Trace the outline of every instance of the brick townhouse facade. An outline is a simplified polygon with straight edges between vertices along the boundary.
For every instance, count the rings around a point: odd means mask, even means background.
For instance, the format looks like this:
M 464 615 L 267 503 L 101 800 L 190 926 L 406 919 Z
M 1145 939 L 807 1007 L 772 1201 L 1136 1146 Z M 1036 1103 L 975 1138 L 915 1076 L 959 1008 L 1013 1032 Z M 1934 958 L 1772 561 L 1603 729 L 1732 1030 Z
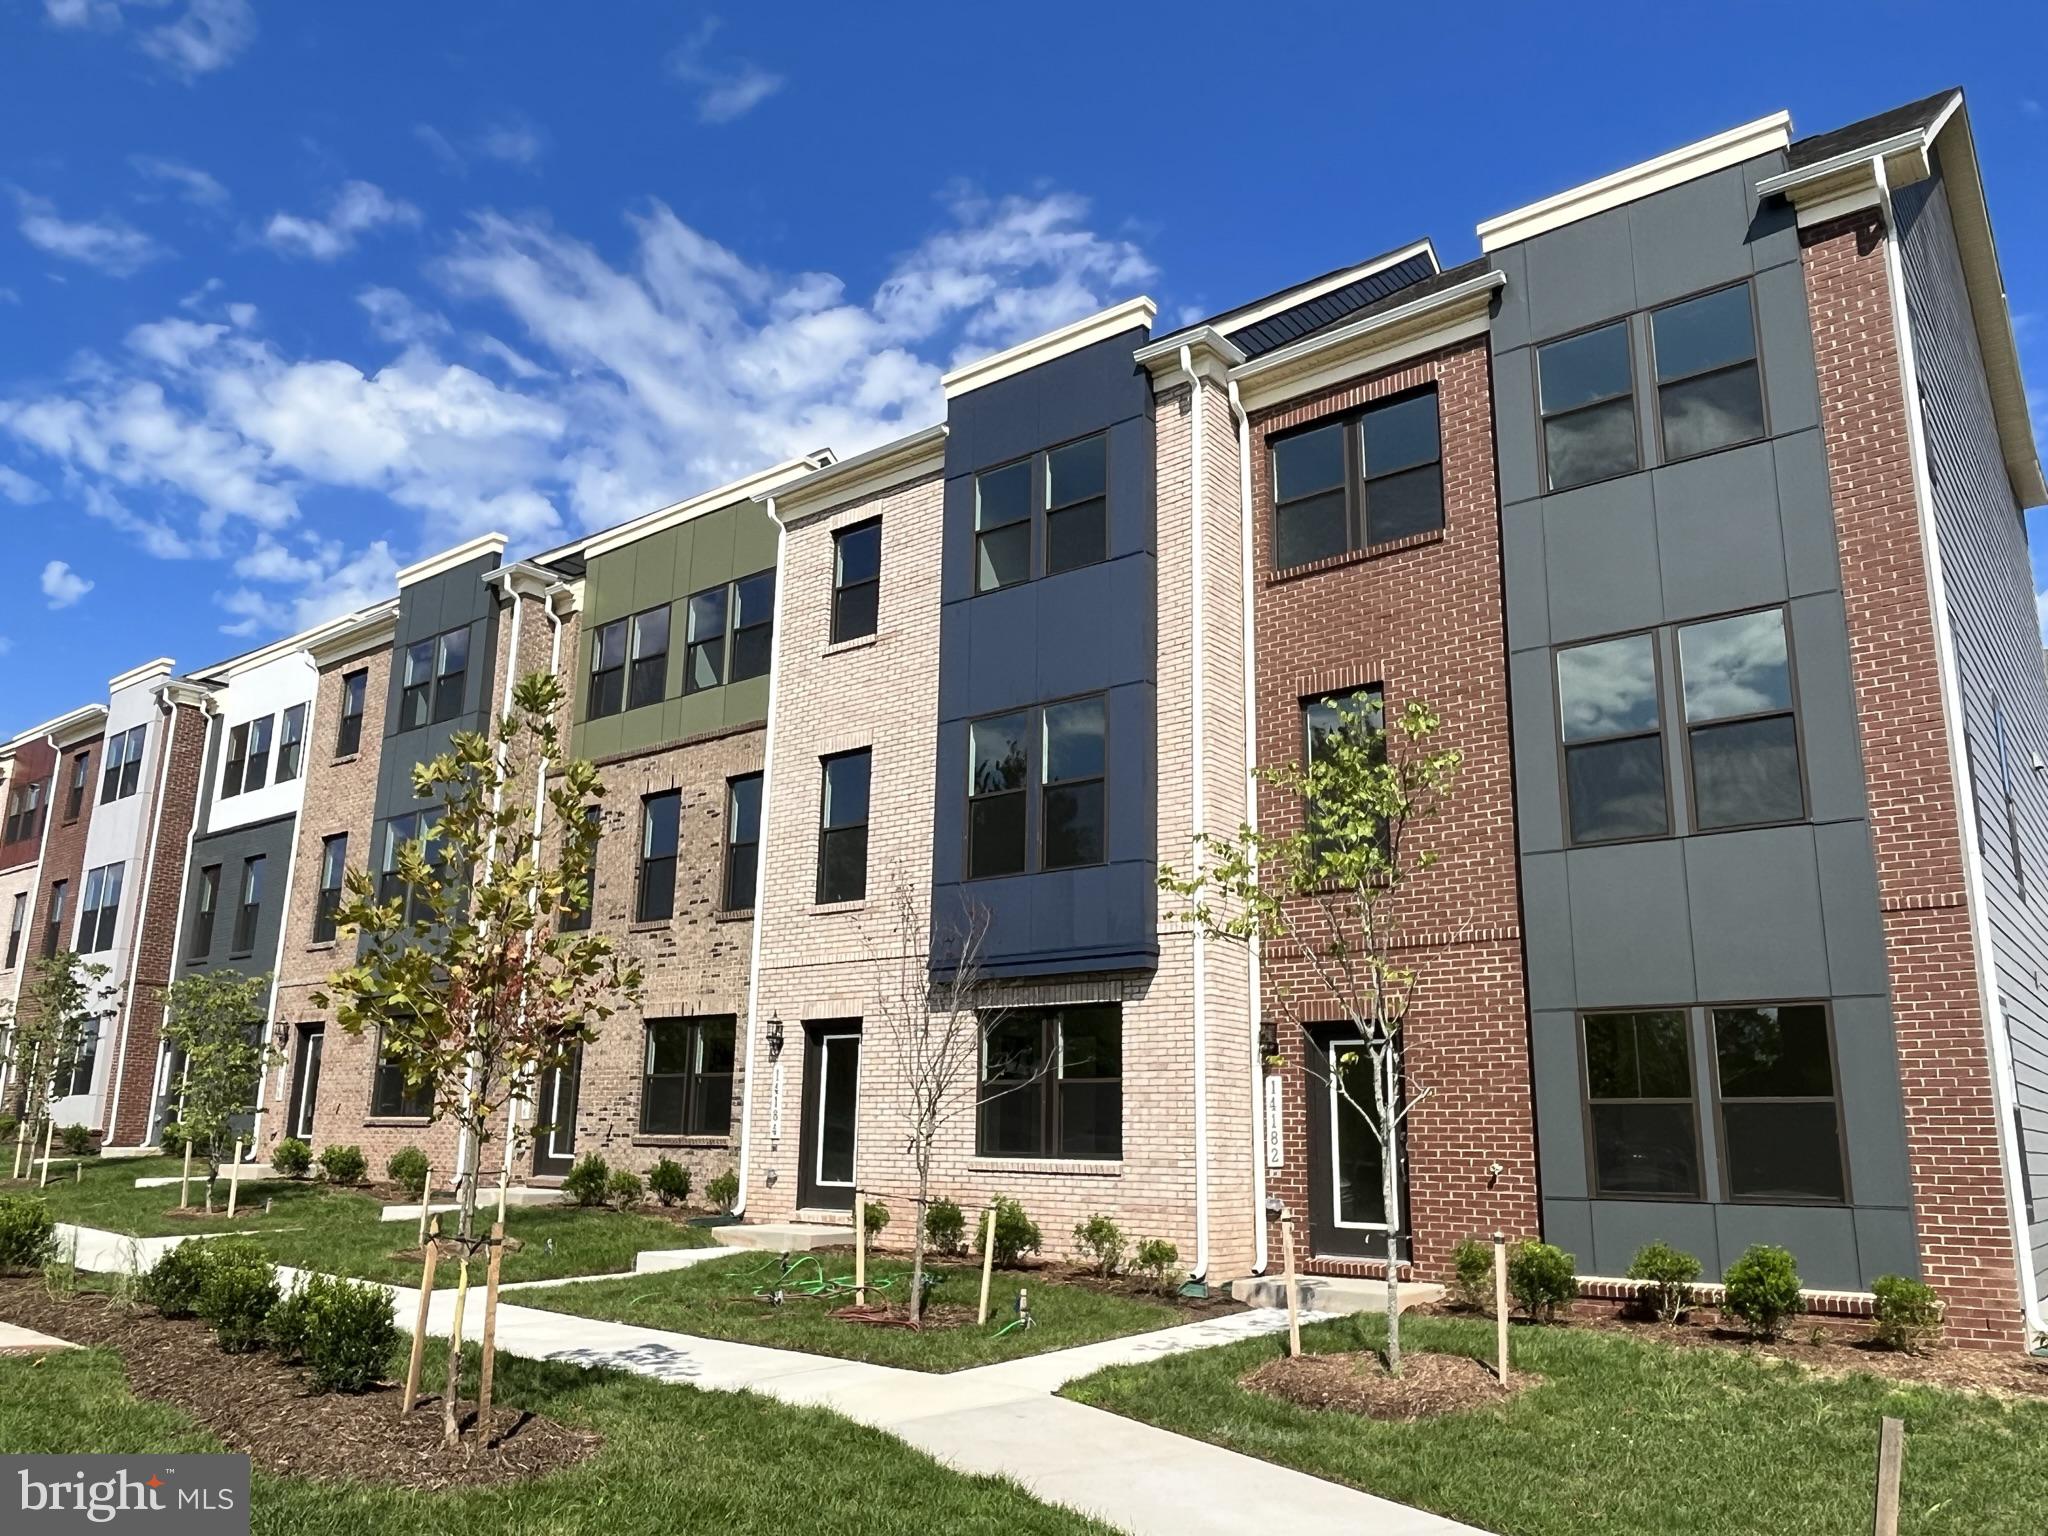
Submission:
M 1163 332 L 1150 299 L 1131 299 L 945 375 L 945 420 L 843 461 L 819 451 L 509 565 L 494 535 L 409 567 L 393 601 L 301 640 L 314 680 L 270 1022 L 285 1060 L 265 1079 L 261 1137 L 422 1148 L 453 1173 L 454 1138 L 369 1041 L 339 1035 L 310 1000 L 341 952 L 319 915 L 342 867 L 379 872 L 434 808 L 411 793 L 412 765 L 502 708 L 515 675 L 551 667 L 564 682 L 563 733 L 606 779 L 589 920 L 642 966 L 646 993 L 534 1090 L 477 1174 L 552 1183 L 588 1152 L 636 1170 L 675 1156 L 703 1183 L 731 1168 L 745 1219 L 848 1222 L 857 1194 L 911 1216 L 901 1021 L 946 995 L 960 926 L 979 933 L 976 1050 L 937 1145 L 933 1193 L 968 1206 L 1017 1197 L 1059 1254 L 1091 1214 L 1175 1243 L 1189 1277 L 1215 1286 L 1274 1265 L 1274 1213 L 1293 1214 L 1311 1273 L 1443 1278 L 1458 1240 L 1497 1229 L 1560 1243 L 1590 1282 L 1612 1283 L 1652 1238 L 1688 1248 L 1714 1278 L 1755 1242 L 1791 1247 L 1819 1306 L 1859 1306 L 1880 1274 L 1921 1275 L 1944 1293 L 1956 1338 L 2003 1348 L 2043 1336 L 2048 1259 L 2048 918 L 2041 912 L 2048 704 L 2021 514 L 2044 489 L 1966 109 L 1952 91 L 1803 140 L 1777 113 L 1479 224 L 1479 258 L 1445 270 L 1426 239 Z M 1255 775 L 1309 754 L 1338 700 L 1387 711 L 1426 701 L 1463 758 L 1425 870 L 1402 899 L 1399 946 L 1418 974 L 1402 1063 L 1424 1100 L 1405 1128 L 1397 1210 L 1383 1209 L 1373 1136 L 1330 1087 L 1345 1031 L 1299 953 L 1199 936 L 1158 888 L 1205 834 L 1298 828 L 1305 809 Z M 47 821 L 34 855 L 0 853 L 0 922 L 13 880 L 38 908 L 91 869 L 84 813 Z M 118 690 L 108 710 L 14 749 L 12 772 L 52 779 L 135 712 Z M 150 878 L 143 928 L 167 921 L 162 891 L 196 892 L 183 869 Z M 146 995 L 172 953 L 145 935 L 131 994 Z M 171 751 L 163 803 L 196 787 Z

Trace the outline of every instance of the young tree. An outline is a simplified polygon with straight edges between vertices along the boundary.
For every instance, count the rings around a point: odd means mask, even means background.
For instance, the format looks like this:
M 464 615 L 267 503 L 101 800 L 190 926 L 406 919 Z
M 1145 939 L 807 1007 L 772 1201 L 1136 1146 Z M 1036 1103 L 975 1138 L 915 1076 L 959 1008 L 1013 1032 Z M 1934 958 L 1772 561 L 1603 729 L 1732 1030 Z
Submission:
M 1396 941 L 1402 917 L 1418 900 L 1409 882 L 1435 865 L 1438 854 L 1421 840 L 1421 828 L 1436 818 L 1462 760 L 1458 750 L 1432 746 L 1442 718 L 1427 704 L 1411 700 L 1390 724 L 1373 695 L 1361 694 L 1338 704 L 1312 726 L 1309 762 L 1259 770 L 1258 777 L 1304 802 L 1302 823 L 1291 832 L 1268 834 L 1245 825 L 1229 836 L 1197 835 L 1190 872 L 1161 868 L 1160 887 L 1184 904 L 1174 916 L 1216 938 L 1283 946 L 1303 963 L 1307 983 L 1270 989 L 1281 1011 L 1305 1036 L 1310 1022 L 1342 1017 L 1363 1043 L 1359 1049 L 1332 1051 L 1328 1069 L 1336 1093 L 1378 1141 L 1387 1232 L 1387 1364 L 1390 1374 L 1401 1374 L 1397 1255 L 1400 1238 L 1401 1126 L 1429 1092 L 1412 1090 L 1403 1062 L 1402 1034 L 1416 985 L 1415 971 L 1400 960 Z
M 252 1112 L 260 1075 L 278 1057 L 262 1045 L 268 974 L 249 975 L 223 970 L 190 975 L 173 983 L 168 991 L 164 1036 L 184 1052 L 179 1118 L 193 1151 L 204 1159 L 209 1186 L 218 1176 L 222 1156 L 231 1146 L 234 1117 Z
M 617 1007 L 638 1000 L 640 977 L 603 934 L 562 930 L 560 916 L 583 909 L 597 835 L 585 808 L 605 793 L 594 765 L 566 757 L 557 721 L 565 691 L 558 678 L 535 672 L 515 684 L 512 707 L 491 733 L 458 732 L 445 753 L 413 769 L 414 793 L 440 807 L 430 830 L 401 849 L 394 891 L 383 900 L 364 871 L 350 870 L 336 923 L 363 936 L 356 961 L 329 977 L 336 1020 L 350 1034 L 370 1033 L 413 1084 L 431 1088 L 436 1113 L 455 1122 L 468 1175 L 459 1187 L 457 1319 L 479 1243 L 476 1214 L 483 1155 L 495 1122 L 512 1105 L 528 1102 L 541 1072 L 561 1064 Z M 459 1441 L 460 1334 L 449 1351 L 443 1401 L 445 1443 Z
M 13 1014 L 4 1045 L 11 1095 L 18 1108 L 24 1146 L 34 1147 L 43 1126 L 52 1115 L 60 1086 L 67 1088 L 70 1071 L 97 1028 L 99 1019 L 112 1010 L 105 963 L 87 961 L 67 949 L 37 960 L 32 979 Z

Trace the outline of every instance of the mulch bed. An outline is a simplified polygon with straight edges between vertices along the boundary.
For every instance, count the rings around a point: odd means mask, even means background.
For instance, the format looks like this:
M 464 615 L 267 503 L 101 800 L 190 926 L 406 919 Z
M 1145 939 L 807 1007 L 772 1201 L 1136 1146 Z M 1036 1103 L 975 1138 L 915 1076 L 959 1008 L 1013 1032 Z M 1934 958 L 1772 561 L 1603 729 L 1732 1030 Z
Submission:
M 495 1485 L 540 1477 L 582 1461 L 600 1449 L 601 1437 L 509 1406 L 494 1405 L 491 1442 L 476 1436 L 474 1405 L 459 1405 L 466 1438 L 453 1453 L 442 1449 L 440 1399 L 427 1397 L 412 1414 L 400 1417 L 400 1388 L 389 1383 L 362 1395 L 312 1392 L 302 1371 L 266 1353 L 224 1354 L 209 1329 L 196 1321 L 165 1319 L 146 1306 L 126 1306 L 96 1291 L 52 1296 L 39 1278 L 0 1278 L 0 1317 L 75 1343 L 107 1346 L 121 1354 L 131 1388 L 140 1397 L 172 1403 L 206 1427 L 227 1446 L 277 1475 L 392 1485 L 423 1490 Z
M 1379 1355 L 1368 1351 L 1283 1357 L 1268 1360 L 1239 1379 L 1245 1388 L 1296 1406 L 1316 1410 L 1336 1410 L 1382 1421 L 1411 1422 L 1489 1406 L 1542 1380 L 1528 1373 L 1512 1372 L 1510 1387 L 1504 1388 L 1488 1367 L 1466 1356 L 1418 1352 L 1404 1353 L 1402 1376 L 1388 1376 Z

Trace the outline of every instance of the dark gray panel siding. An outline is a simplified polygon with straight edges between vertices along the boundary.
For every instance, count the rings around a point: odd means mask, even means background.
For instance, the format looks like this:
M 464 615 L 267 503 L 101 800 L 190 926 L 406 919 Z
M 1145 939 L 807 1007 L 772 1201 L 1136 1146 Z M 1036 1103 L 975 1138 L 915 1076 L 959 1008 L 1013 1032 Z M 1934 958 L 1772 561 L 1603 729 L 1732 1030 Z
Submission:
M 296 833 L 297 816 L 286 815 L 194 839 L 187 867 L 175 976 L 182 977 L 209 970 L 232 969 L 247 974 L 272 973 L 288 898 L 288 868 Z M 265 859 L 261 905 L 251 947 L 246 954 L 234 952 L 233 941 L 244 861 L 256 855 Z M 221 867 L 220 888 L 210 947 L 202 954 L 194 949 L 197 894 L 201 872 L 213 864 Z
M 1995 963 L 2027 1178 L 2033 1198 L 2030 1238 L 2037 1285 L 2048 1296 L 2048 1094 L 2048 907 L 2048 785 L 2033 764 L 2048 757 L 2048 681 L 2040 663 L 2039 629 L 2024 524 L 2005 472 L 1943 182 L 1938 175 L 1896 194 L 1904 273 L 1912 325 L 1943 570 L 1958 666 Z M 2001 776 L 1998 719 L 2003 718 L 2007 760 Z M 2005 780 L 2012 786 L 2012 816 L 2007 822 Z
M 481 579 L 500 564 L 496 555 L 488 555 L 402 588 L 387 697 L 386 731 L 379 762 L 376 820 L 380 823 L 428 804 L 413 794 L 412 777 L 414 766 L 446 751 L 455 733 L 486 728 L 494 706 L 489 696 L 494 668 L 497 613 L 495 594 Z M 466 625 L 470 634 L 462 713 L 452 719 L 410 730 L 398 730 L 404 652 L 410 644 Z

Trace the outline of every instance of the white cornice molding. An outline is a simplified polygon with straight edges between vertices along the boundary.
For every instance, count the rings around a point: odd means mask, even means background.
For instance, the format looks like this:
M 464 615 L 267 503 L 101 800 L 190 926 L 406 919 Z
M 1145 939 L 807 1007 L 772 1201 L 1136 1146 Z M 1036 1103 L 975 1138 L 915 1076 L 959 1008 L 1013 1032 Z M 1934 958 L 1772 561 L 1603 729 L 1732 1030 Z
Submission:
M 943 394 L 948 400 L 1137 328 L 1150 328 L 1158 309 L 1151 298 L 1139 295 L 1047 333 L 948 372 L 941 379 Z
M 1219 330 L 1206 325 L 1191 331 L 1183 331 L 1136 349 L 1133 359 L 1151 375 L 1154 392 L 1175 386 L 1186 374 L 1181 355 L 1185 349 L 1188 363 L 1196 374 L 1221 386 L 1227 383 L 1231 370 L 1246 363 L 1246 356 L 1242 349 Z
M 108 713 L 106 706 L 94 705 L 60 718 L 43 728 L 43 733 L 52 744 L 60 750 L 104 732 Z
M 109 694 L 117 693 L 132 686 L 172 673 L 175 663 L 171 657 L 158 657 L 111 678 L 108 683 Z
M 1780 111 L 1485 221 L 1477 226 L 1482 252 L 1489 253 L 1692 180 L 1790 146 L 1790 113 Z
M 1232 370 L 1245 409 L 1256 409 L 1358 376 L 1375 372 L 1459 341 L 1486 334 L 1490 327 L 1492 297 L 1507 281 L 1505 273 L 1491 269 L 1441 291 L 1280 348 Z
M 562 573 L 533 561 L 520 561 L 494 569 L 484 577 L 486 585 L 499 589 L 502 597 L 508 598 L 515 593 L 530 598 L 540 598 L 552 587 L 563 579 Z
M 802 457 L 786 460 L 595 535 L 582 546 L 581 553 L 588 560 L 672 528 L 690 520 L 738 504 L 749 502 L 836 462 L 829 449 L 821 449 Z
M 317 667 L 362 654 L 390 641 L 395 634 L 399 600 L 394 598 L 349 617 L 330 629 L 319 632 L 301 647 Z
M 189 678 L 169 678 L 156 689 L 157 696 L 170 706 L 188 705 L 204 710 L 211 708 L 213 692 L 204 684 Z
M 508 537 L 499 531 L 482 535 L 422 560 L 397 572 L 395 584 L 402 589 L 448 571 L 473 560 L 493 555 L 501 556 Z
M 81 707 L 22 731 L 7 741 L 4 749 L 10 752 L 37 741 L 50 740 L 70 735 L 82 726 L 95 726 L 104 721 L 107 711 L 104 705 L 94 704 Z
M 779 491 L 764 492 L 752 499 L 770 508 L 777 521 L 786 527 L 822 512 L 853 503 L 943 470 L 948 428 L 942 422 L 824 467 Z

